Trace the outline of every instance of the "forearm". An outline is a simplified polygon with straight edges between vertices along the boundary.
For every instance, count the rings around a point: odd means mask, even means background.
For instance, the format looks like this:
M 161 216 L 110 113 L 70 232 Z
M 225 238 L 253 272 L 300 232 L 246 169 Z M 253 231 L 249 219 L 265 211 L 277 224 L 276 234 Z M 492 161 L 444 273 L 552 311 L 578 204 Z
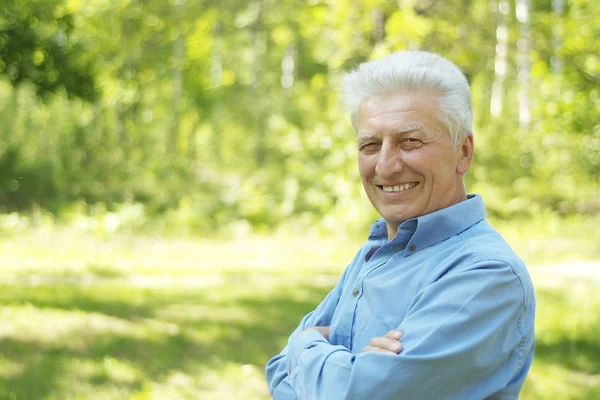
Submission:
M 273 395 L 283 380 L 288 376 L 287 358 L 289 346 L 286 346 L 280 353 L 269 360 L 265 369 L 268 388 L 272 396 Z M 298 326 L 290 336 L 287 342 L 291 342 L 299 333 L 303 331 L 313 323 L 314 313 L 312 312 L 304 317 Z
M 344 398 L 342 395 L 349 379 L 354 356 L 347 348 L 330 344 L 318 331 L 309 330 L 300 333 L 290 342 L 288 347 L 289 353 L 286 358 L 287 372 L 289 376 L 289 383 L 300 399 L 331 399 Z
M 278 385 L 272 394 L 272 400 L 298 400 L 298 397 L 296 393 L 289 383 L 289 376 L 286 376 Z
M 374 352 L 363 352 L 356 354 L 341 346 L 334 346 L 319 338 L 307 335 L 298 338 L 298 342 L 291 346 L 287 361 L 289 371 L 289 383 L 300 399 L 323 400 L 391 400 L 424 398 L 430 400 L 440 400 L 487 397 L 484 393 L 474 392 L 476 385 L 486 380 L 492 365 L 476 365 L 470 354 L 457 352 L 448 354 L 419 354 L 407 356 Z M 472 396 L 463 396 L 463 389 Z M 484 389 L 489 389 L 493 393 L 494 389 L 490 386 Z
M 340 297 L 345 275 L 348 270 L 346 270 L 336 286 L 326 297 L 313 312 L 306 315 L 301 321 L 299 325 L 290 336 L 288 340 L 288 344 L 294 341 L 296 336 L 308 328 L 318 326 L 326 327 L 330 325 L 335 309 Z M 287 359 L 288 349 L 287 345 L 281 353 L 269 360 L 266 366 L 266 374 L 267 382 L 271 395 L 275 394 L 279 385 L 281 385 L 288 375 Z
M 523 317 L 524 309 L 518 283 L 502 269 L 497 271 L 487 268 L 475 272 L 457 282 L 450 278 L 429 288 L 397 329 L 404 332 L 401 354 L 363 353 L 353 354 L 349 349 L 331 344 L 315 331 L 302 332 L 289 342 L 287 360 L 290 383 L 300 399 L 309 398 L 316 400 L 357 399 L 380 400 L 424 398 L 430 400 L 444 399 L 485 398 L 505 388 L 510 378 L 521 368 L 531 339 L 524 340 L 520 322 Z M 464 288 L 466 292 L 455 294 L 444 290 L 446 285 Z M 500 299 L 495 293 L 505 293 Z M 469 287 L 476 283 L 477 287 Z
M 287 345 L 282 352 L 268 361 L 265 371 L 268 388 L 271 395 L 274 396 L 275 392 L 280 384 L 286 379 L 288 378 L 287 365 Z

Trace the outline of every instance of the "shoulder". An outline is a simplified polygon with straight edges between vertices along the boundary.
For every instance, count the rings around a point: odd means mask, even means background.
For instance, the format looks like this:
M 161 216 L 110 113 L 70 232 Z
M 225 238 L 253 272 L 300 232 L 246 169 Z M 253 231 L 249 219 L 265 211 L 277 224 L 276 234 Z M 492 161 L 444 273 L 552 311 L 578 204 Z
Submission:
M 459 239 L 453 249 L 452 254 L 454 274 L 477 269 L 487 269 L 492 270 L 514 280 L 521 289 L 525 303 L 529 303 L 529 299 L 533 297 L 533 285 L 525 263 L 514 251 L 502 236 L 487 221 L 483 220 L 458 235 Z
M 526 270 L 525 263 L 515 252 L 498 231 L 496 231 L 487 221 L 482 220 L 468 229 L 458 234 L 459 241 L 457 241 L 454 251 L 459 255 L 464 254 L 466 261 L 475 262 L 488 260 L 509 265 L 516 270 Z

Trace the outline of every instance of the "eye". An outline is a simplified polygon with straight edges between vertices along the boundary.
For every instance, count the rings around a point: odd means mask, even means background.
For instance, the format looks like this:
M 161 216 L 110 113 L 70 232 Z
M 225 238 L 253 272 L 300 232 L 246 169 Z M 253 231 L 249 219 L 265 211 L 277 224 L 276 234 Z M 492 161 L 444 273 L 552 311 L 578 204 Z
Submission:
M 369 152 L 376 151 L 377 151 L 380 146 L 379 143 L 375 142 L 370 142 L 362 144 L 359 147 L 359 151 Z
M 423 143 L 420 139 L 413 137 L 409 137 L 402 140 L 402 146 L 403 148 L 408 150 L 412 150 L 420 148 L 423 144 Z

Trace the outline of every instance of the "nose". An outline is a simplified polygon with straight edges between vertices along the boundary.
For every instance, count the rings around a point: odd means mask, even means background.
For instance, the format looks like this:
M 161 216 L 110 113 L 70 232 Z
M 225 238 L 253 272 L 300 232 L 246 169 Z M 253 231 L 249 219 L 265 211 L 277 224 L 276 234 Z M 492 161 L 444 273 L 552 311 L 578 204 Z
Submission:
M 375 170 L 378 176 L 384 179 L 387 179 L 402 171 L 403 167 L 403 163 L 401 157 L 401 153 L 391 141 L 383 141 L 379 154 Z

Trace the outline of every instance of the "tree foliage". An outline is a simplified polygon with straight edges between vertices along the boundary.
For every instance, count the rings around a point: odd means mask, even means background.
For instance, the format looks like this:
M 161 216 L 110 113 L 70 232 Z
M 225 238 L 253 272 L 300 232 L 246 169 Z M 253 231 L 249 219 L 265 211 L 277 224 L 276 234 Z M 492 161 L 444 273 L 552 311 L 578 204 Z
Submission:
M 73 35 L 73 15 L 59 0 L 36 0 L 32 1 L 16 0 L 6 0 L 0 7 L 0 71 L 15 86 L 24 82 L 32 82 L 40 96 L 47 96 L 64 88 L 68 94 L 90 99 L 94 98 L 93 75 L 88 64 L 78 56 L 83 50 Z
M 355 166 L 355 139 L 347 116 L 340 107 L 337 87 L 341 74 L 358 63 L 404 49 L 421 49 L 439 52 L 457 63 L 469 77 L 474 95 L 476 159 L 468 178 L 469 190 L 485 193 L 491 213 L 507 216 L 544 210 L 563 213 L 599 211 L 600 141 L 600 11 L 596 0 L 569 0 L 559 16 L 549 0 L 531 1 L 528 57 L 530 78 L 527 89 L 532 122 L 526 129 L 520 126 L 517 99 L 521 82 L 517 79 L 520 30 L 515 0 L 507 1 L 510 12 L 506 17 L 506 76 L 502 84 L 502 114 L 493 116 L 489 111 L 497 59 L 498 2 L 493 0 L 431 1 L 269 0 L 235 1 L 145 0 L 84 1 L 74 0 L 7 0 L 0 5 L 0 207 L 5 211 L 36 206 L 56 211 L 76 202 L 107 204 L 109 208 L 124 202 L 143 202 L 151 214 L 180 209 L 199 232 L 236 222 L 259 228 L 286 223 L 302 227 L 317 224 L 329 228 L 362 225 L 374 215 L 362 194 Z

